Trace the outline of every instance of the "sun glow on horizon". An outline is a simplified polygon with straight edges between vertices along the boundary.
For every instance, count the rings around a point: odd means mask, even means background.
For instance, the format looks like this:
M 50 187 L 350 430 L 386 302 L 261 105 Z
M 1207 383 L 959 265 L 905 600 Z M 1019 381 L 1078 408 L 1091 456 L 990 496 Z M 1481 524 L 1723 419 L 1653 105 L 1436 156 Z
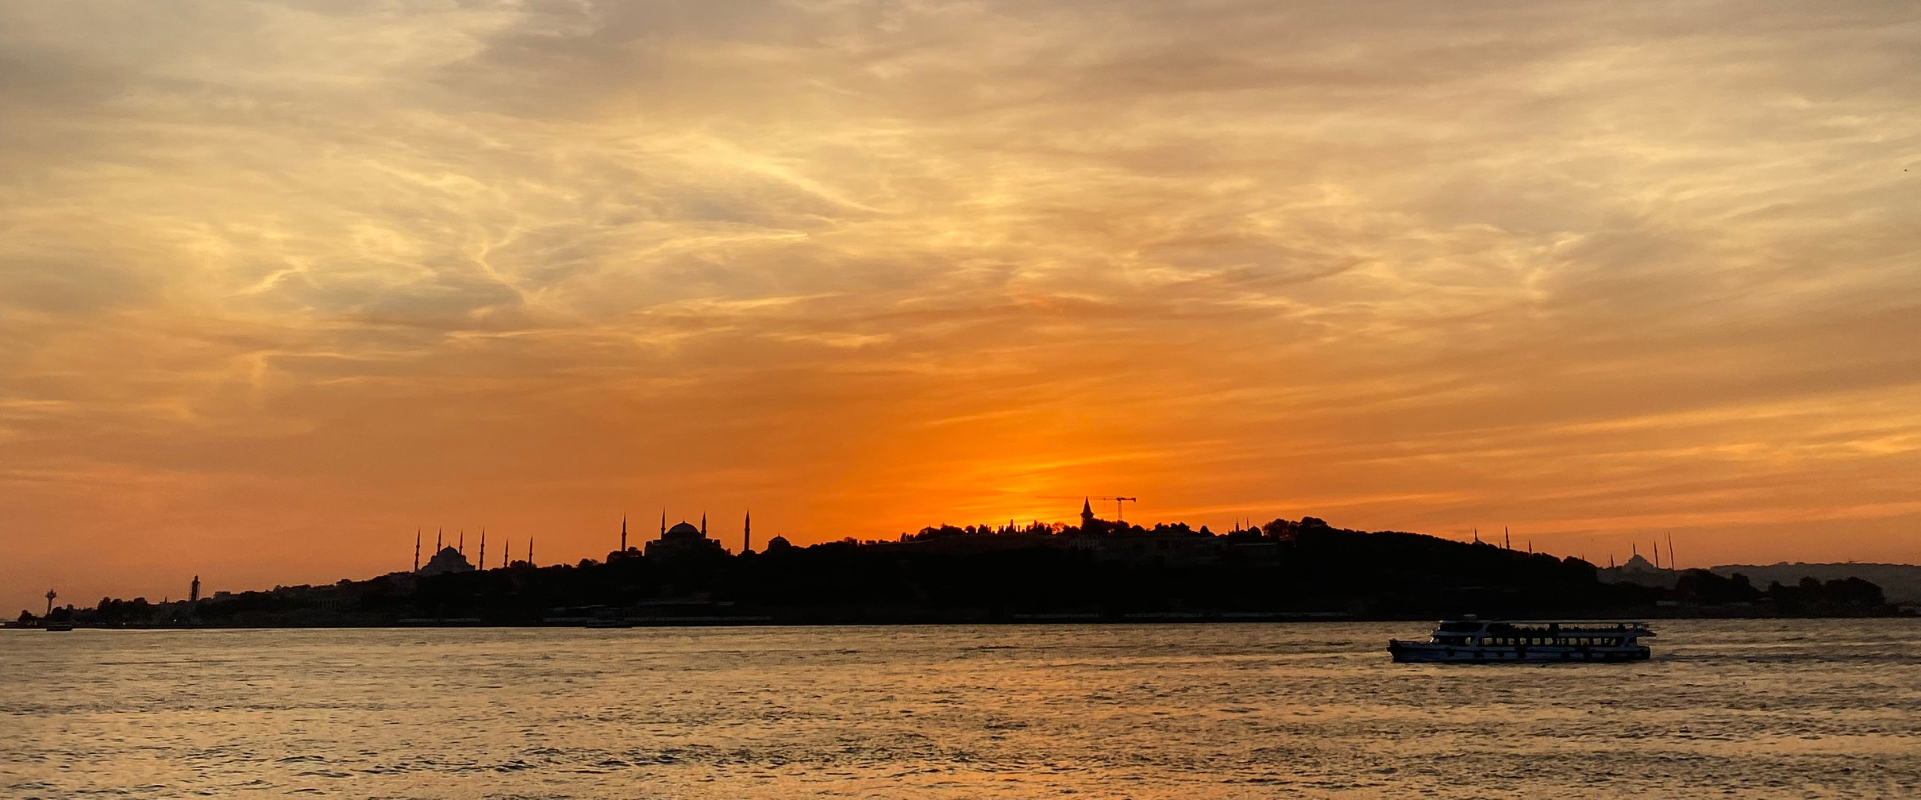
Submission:
M 0 13 L 0 498 L 0 610 L 31 604 L 52 583 L 67 597 L 165 595 L 197 572 L 222 589 L 327 581 L 403 567 L 414 528 L 445 523 L 538 538 L 555 562 L 605 555 L 621 511 L 661 507 L 735 520 L 747 507 L 797 543 L 891 537 L 927 525 L 1072 520 L 1082 495 L 1140 496 L 1126 518 L 1212 526 L 1313 514 L 1341 527 L 1449 534 L 1507 525 L 1563 555 L 1615 549 L 1671 529 L 1694 560 L 1921 560 L 1921 349 L 1921 237 L 1911 220 L 1921 161 L 1921 33 L 1903 4 L 1583 4 L 1452 7 L 1397 1 L 1342 6 L 806 3 L 398 3 L 389 11 L 299 3 L 12 4 Z

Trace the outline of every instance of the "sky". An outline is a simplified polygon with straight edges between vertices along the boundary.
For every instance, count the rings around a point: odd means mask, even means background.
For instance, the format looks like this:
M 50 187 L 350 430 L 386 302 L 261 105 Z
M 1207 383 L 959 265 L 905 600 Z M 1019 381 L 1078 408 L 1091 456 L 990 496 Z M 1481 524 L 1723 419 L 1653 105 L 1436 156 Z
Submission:
M 542 564 L 605 556 L 627 514 L 637 538 L 701 514 L 732 549 L 750 508 L 757 539 L 890 538 L 925 525 L 1073 519 L 1083 496 L 1132 495 L 1127 519 L 1212 525 L 1314 515 L 1341 527 L 1489 537 L 1603 563 L 1673 535 L 1680 564 L 1921 560 L 1921 17 L 1911 2 L 848 2 L 76 2 L 0 4 L 0 610 L 118 597 L 181 598 L 195 574 L 213 591 L 328 582 L 410 568 L 416 530 L 535 549 Z

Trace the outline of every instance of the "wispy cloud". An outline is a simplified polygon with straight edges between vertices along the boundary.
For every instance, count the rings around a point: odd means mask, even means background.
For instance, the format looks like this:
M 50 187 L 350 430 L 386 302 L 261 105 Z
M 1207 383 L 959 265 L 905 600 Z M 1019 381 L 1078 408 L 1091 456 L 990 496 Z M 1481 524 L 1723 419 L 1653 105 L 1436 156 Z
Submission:
M 793 539 L 886 534 L 931 522 L 1035 516 L 1041 494 L 1139 494 L 1142 515 L 1210 521 L 1335 509 L 1346 525 L 1446 530 L 1510 523 L 1593 538 L 1688 528 L 1700 558 L 1921 558 L 1914 505 L 1921 327 L 1913 197 L 1921 170 L 1921 27 L 1902 3 L 1348 3 L 579 3 L 461 4 L 58 3 L 0 9 L 0 447 L 0 533 L 14 553 L 7 586 L 65 581 L 123 593 L 212 562 L 236 584 L 325 579 L 384 566 L 381 550 L 416 524 L 522 525 L 569 559 L 601 552 L 594 525 L 628 507 L 754 508 Z M 324 531 L 340 545 L 291 567 L 284 554 Z M 167 545 L 116 552 L 133 533 Z

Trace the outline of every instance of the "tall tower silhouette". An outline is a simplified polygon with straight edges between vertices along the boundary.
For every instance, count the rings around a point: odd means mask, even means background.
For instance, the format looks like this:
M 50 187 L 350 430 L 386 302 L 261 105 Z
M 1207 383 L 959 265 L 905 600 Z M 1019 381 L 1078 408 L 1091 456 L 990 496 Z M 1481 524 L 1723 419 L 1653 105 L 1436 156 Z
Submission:
M 530 566 L 535 566 L 534 557 L 534 539 L 530 536 L 528 547 L 528 556 L 527 560 Z
M 667 513 L 663 506 L 660 524 L 660 533 L 663 537 L 667 529 Z
M 190 586 L 190 591 L 189 602 L 195 602 L 199 599 L 201 582 L 197 574 L 193 579 Z
M 701 519 L 700 532 L 704 537 L 707 533 L 707 515 L 703 512 Z
M 414 563 L 413 568 L 416 573 L 419 569 L 419 561 L 421 541 L 421 531 L 417 527 L 416 538 L 416 544 L 414 552 Z
M 481 533 L 478 558 L 479 564 L 479 569 L 486 570 L 485 553 L 485 530 L 483 526 Z
M 620 545 L 619 551 L 624 552 L 628 549 L 628 540 L 627 519 L 624 514 L 621 522 Z
M 743 528 L 743 553 L 751 552 L 751 511 L 749 510 L 744 517 Z
M 1084 498 L 1084 505 L 1080 515 L 1082 520 L 1084 529 L 1090 527 L 1095 519 L 1095 515 L 1091 508 L 1091 498 Z

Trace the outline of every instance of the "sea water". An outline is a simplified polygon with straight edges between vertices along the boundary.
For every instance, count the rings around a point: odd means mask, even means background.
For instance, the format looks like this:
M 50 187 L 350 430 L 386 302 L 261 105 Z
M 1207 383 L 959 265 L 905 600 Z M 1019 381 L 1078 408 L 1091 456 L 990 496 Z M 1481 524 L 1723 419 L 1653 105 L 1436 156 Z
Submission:
M 699 798 L 1440 798 L 1921 797 L 1921 621 L 1853 621 L 1681 621 L 1657 623 L 1651 662 L 1607 665 L 1419 665 L 1390 663 L 1385 640 L 1425 635 L 1423 623 L 625 629 L 424 629 L 0 632 L 0 797 Z

